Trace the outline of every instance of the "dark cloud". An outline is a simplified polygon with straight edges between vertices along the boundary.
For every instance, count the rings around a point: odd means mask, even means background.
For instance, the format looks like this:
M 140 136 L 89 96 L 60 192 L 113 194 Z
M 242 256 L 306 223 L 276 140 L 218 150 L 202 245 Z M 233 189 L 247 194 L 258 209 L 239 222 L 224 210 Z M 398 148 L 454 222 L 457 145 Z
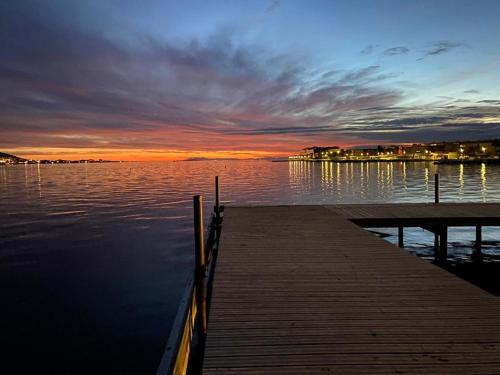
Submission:
M 39 9 L 34 14 L 18 11 L 22 8 L 12 7 L 2 15 L 0 42 L 10 48 L 1 50 L 0 71 L 0 82 L 3 88 L 0 94 L 0 124 L 11 132 L 22 133 L 18 124 L 38 124 L 29 130 L 32 135 L 37 132 L 56 134 L 50 146 L 60 146 L 70 143 L 67 135 L 76 134 L 92 129 L 93 134 L 101 134 L 114 147 L 130 142 L 129 146 L 139 147 L 148 134 L 154 132 L 167 132 L 173 137 L 184 134 L 242 135 L 247 134 L 316 134 L 328 130 L 331 126 L 326 124 L 344 112 L 360 110 L 367 107 L 392 105 L 401 97 L 399 92 L 387 89 L 380 85 L 387 77 L 377 65 L 351 71 L 332 70 L 325 73 L 320 81 L 312 85 L 316 78 L 294 56 L 277 56 L 234 43 L 232 36 L 235 30 L 223 28 L 203 41 L 199 40 L 172 43 L 147 38 L 140 48 L 127 47 L 97 34 L 83 33 L 51 16 L 49 21 L 38 14 L 45 14 L 51 10 Z M 180 137 L 177 143 L 182 147 L 192 147 L 196 140 L 189 145 Z M 97 137 L 84 140 L 97 145 L 103 140 Z M 119 137 L 108 135 L 118 131 L 123 131 Z M 206 143 L 201 137 L 198 144 Z M 140 139 L 138 132 L 144 133 Z M 173 143 L 164 141 L 164 145 Z
M 278 0 L 273 0 L 266 9 L 267 13 L 272 13 L 281 6 L 281 2 Z
M 467 90 L 463 91 L 463 93 L 468 94 L 477 94 L 481 93 L 479 91 L 474 89 L 469 89 L 471 90 Z
M 397 46 L 399 47 L 395 47 L 387 49 L 382 53 L 387 56 L 392 56 L 404 54 L 408 53 L 410 51 L 407 47 L 401 46 Z
M 429 56 L 433 56 L 445 53 L 457 48 L 460 47 L 464 46 L 464 44 L 446 40 L 442 41 L 439 41 L 432 44 L 431 46 L 424 54 L 421 58 L 417 59 L 417 61 L 420 61 Z
M 493 104 L 500 105 L 500 100 L 481 100 L 479 101 L 476 102 L 478 103 Z
M 370 44 L 371 45 L 368 45 L 361 50 L 360 53 L 366 55 L 372 54 L 377 46 L 378 45 L 374 45 Z

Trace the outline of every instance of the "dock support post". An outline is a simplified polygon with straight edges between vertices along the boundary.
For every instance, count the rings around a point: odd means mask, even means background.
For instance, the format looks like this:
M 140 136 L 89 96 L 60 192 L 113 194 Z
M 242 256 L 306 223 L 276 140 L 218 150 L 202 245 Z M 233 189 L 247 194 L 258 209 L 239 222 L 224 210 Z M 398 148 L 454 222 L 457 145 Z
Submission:
M 482 227 L 480 226 L 476 226 L 476 236 L 475 245 L 476 251 L 481 251 L 482 237 Z
M 216 218 L 216 222 L 218 226 L 220 223 L 220 198 L 219 181 L 219 177 L 217 176 L 215 176 L 215 209 L 214 207 Z
M 404 248 L 404 227 L 400 226 L 399 228 L 398 226 L 398 245 L 400 248 Z
M 482 251 L 481 253 L 482 247 L 482 227 L 480 226 L 476 226 L 476 234 L 475 245 L 475 249 L 472 255 L 473 260 L 477 260 L 480 261 L 482 257 Z
M 202 205 L 202 198 L 199 194 L 193 197 L 194 217 L 195 254 L 195 279 L 196 297 L 197 315 L 199 319 L 198 324 L 199 333 L 203 336 L 206 334 L 207 326 L 206 292 L 205 284 L 206 270 L 206 262 L 204 244 L 203 212 Z
M 447 239 L 448 232 L 448 228 L 445 226 L 443 226 L 440 231 L 439 236 L 439 260 L 445 262 L 446 262 L 447 258 L 447 247 L 448 237 Z
M 434 232 L 434 251 L 436 255 L 439 254 L 439 233 L 436 229 Z
M 436 204 L 439 203 L 439 175 L 437 172 L 435 175 L 435 202 Z

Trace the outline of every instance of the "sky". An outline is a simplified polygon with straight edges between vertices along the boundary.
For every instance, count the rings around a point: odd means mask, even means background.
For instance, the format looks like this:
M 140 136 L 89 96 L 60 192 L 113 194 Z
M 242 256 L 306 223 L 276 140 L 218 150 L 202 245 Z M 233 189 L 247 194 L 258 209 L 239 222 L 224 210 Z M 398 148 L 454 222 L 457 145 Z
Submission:
M 176 160 L 194 157 L 221 158 L 249 158 L 291 155 L 308 146 L 335 145 L 346 147 L 367 145 L 500 138 L 500 1 L 418 1 L 255 0 L 247 1 L 85 0 L 1 0 L 0 5 L 0 151 L 37 159 L 65 159 L 100 158 L 114 160 Z

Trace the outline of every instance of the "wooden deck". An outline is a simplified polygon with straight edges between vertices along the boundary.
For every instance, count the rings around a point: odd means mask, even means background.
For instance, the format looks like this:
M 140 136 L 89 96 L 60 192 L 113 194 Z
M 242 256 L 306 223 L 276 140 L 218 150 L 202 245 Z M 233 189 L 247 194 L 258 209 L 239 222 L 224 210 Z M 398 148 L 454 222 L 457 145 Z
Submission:
M 203 367 L 203 374 L 293 374 L 314 373 L 369 374 L 500 374 L 500 299 L 393 245 L 360 228 L 346 219 L 369 215 L 381 216 L 420 216 L 451 217 L 469 212 L 456 207 L 445 212 L 430 211 L 423 205 L 420 211 L 393 208 L 385 213 L 377 209 L 355 211 L 347 207 L 296 206 L 292 207 L 226 207 L 213 288 Z M 486 211 L 481 208 L 473 214 L 500 218 L 499 205 Z
M 500 226 L 500 203 L 475 203 L 471 204 L 455 203 L 448 203 L 430 204 L 424 203 L 422 204 L 358 204 L 332 205 L 324 206 L 332 211 L 362 226 L 384 227 L 397 226 L 411 227 L 454 226 Z

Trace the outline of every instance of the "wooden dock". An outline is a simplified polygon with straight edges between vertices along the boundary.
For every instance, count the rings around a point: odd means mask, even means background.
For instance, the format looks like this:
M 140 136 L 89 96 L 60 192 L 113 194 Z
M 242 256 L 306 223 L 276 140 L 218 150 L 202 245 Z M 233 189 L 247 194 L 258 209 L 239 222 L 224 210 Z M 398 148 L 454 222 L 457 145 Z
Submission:
M 383 205 L 248 207 L 226 207 L 211 298 L 203 366 L 203 374 L 293 374 L 316 373 L 354 374 L 500 374 L 500 299 L 389 243 L 358 226 L 417 226 L 428 227 L 466 225 L 500 225 L 500 205 Z

